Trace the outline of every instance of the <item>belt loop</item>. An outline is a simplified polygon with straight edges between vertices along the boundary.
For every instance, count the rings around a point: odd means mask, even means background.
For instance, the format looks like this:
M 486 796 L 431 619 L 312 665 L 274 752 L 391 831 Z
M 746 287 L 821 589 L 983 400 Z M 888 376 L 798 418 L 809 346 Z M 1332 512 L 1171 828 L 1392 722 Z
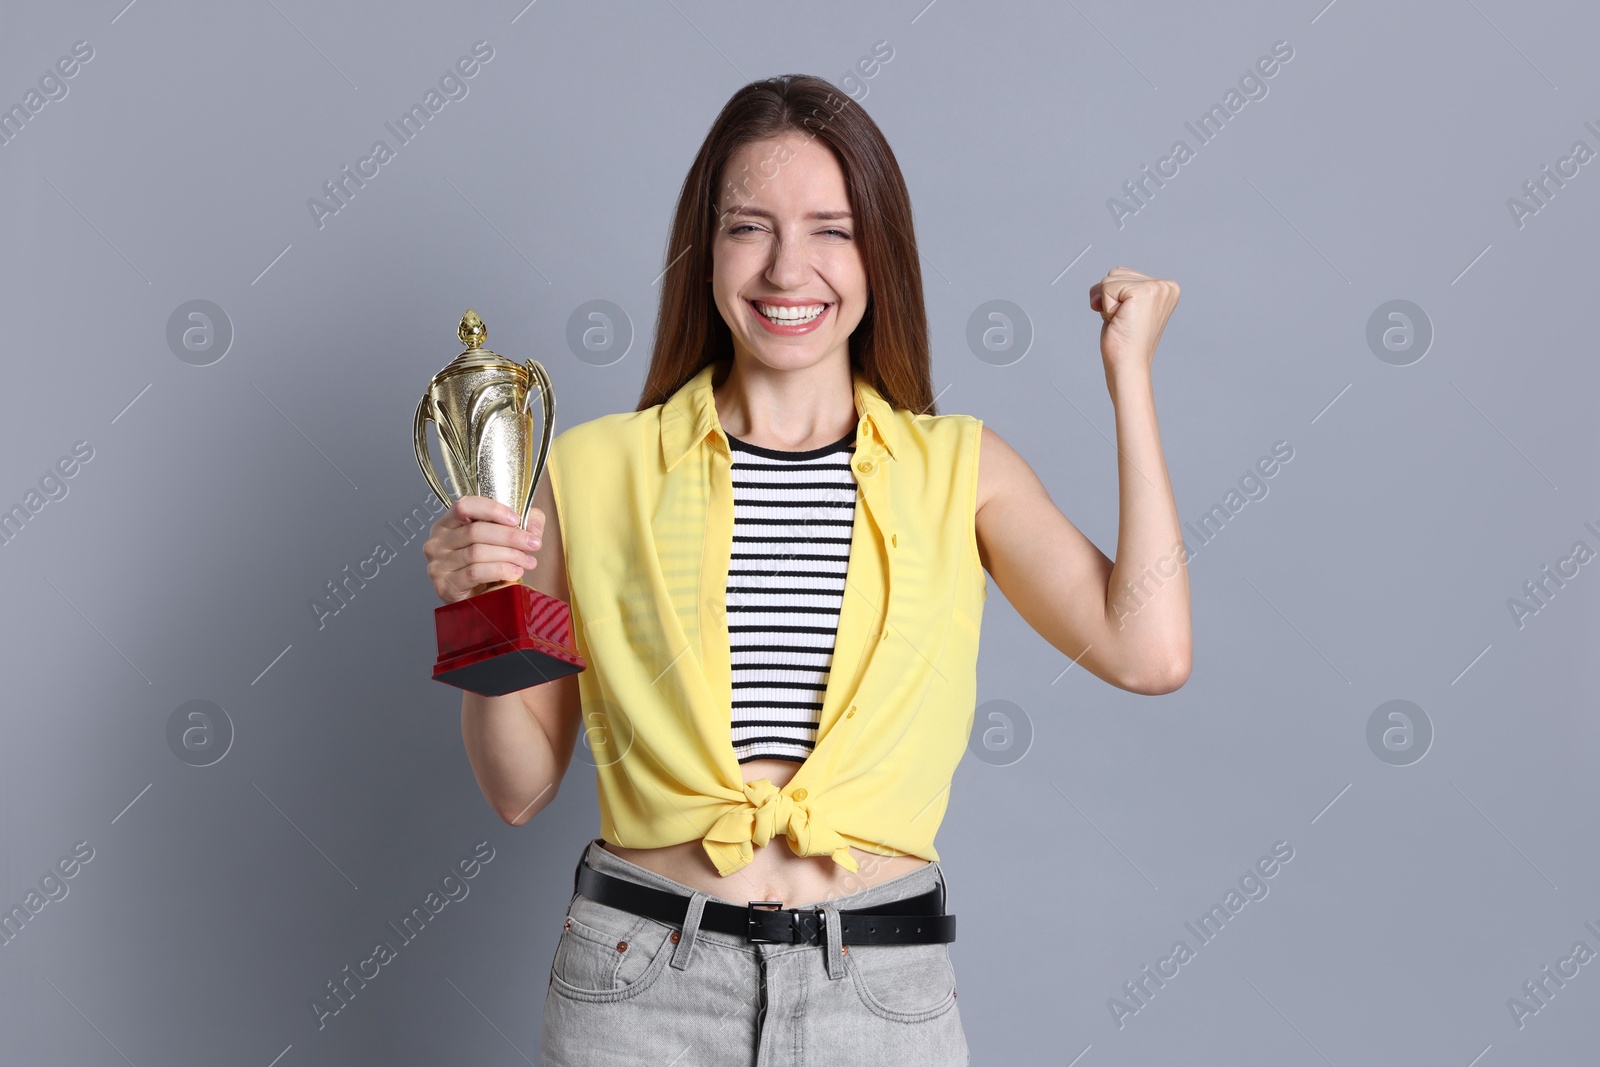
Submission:
M 823 916 L 827 967 L 829 979 L 836 980 L 844 977 L 844 961 L 842 951 L 842 931 L 840 925 L 839 911 L 835 905 L 830 902 L 824 902 L 819 906 Z
M 678 942 L 674 949 L 670 962 L 676 968 L 685 969 L 689 966 L 692 950 L 698 936 L 705 905 L 710 896 L 705 892 L 695 891 L 689 899 Z
M 580 852 L 579 860 L 574 870 L 573 879 L 573 896 L 576 897 L 578 893 L 578 886 L 579 876 L 583 867 L 586 865 L 589 850 L 597 839 L 591 839 Z

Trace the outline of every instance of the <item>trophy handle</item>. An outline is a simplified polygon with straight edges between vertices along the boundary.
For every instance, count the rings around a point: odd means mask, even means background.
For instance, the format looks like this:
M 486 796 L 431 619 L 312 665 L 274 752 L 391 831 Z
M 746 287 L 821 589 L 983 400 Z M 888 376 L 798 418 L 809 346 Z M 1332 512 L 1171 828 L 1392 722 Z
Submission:
M 528 359 L 524 365 L 528 372 L 531 386 L 536 384 L 541 405 L 544 411 L 540 448 L 533 469 L 526 501 L 521 513 L 521 524 L 525 529 L 537 485 L 544 471 L 553 434 L 555 411 L 555 396 L 548 376 L 541 363 Z M 527 399 L 532 400 L 531 388 Z
M 414 443 L 417 461 L 427 481 L 442 503 L 449 507 L 454 503 L 434 470 L 428 448 L 425 428 L 426 423 L 433 420 L 432 394 L 425 393 L 418 405 L 414 420 Z

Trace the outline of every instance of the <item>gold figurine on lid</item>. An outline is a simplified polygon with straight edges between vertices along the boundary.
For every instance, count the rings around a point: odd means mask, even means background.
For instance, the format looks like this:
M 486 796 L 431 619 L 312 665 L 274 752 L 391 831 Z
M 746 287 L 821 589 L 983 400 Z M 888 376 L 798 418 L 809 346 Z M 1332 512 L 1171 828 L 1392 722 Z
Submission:
M 487 330 L 483 321 L 474 310 L 469 308 L 464 315 L 458 327 L 458 336 L 462 342 L 469 350 L 479 348 L 487 338 Z

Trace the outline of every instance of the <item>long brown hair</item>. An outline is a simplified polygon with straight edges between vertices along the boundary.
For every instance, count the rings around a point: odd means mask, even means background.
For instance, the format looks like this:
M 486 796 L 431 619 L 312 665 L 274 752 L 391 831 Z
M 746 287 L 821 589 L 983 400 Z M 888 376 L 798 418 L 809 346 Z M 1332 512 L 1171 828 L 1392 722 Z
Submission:
M 748 83 L 729 99 L 707 134 L 682 185 L 668 244 L 651 362 L 637 411 L 662 403 L 710 363 L 734 358 L 732 336 L 714 301 L 711 284 L 712 243 L 716 235 L 718 185 L 728 161 L 742 146 L 794 131 L 823 141 L 832 151 L 843 172 L 869 288 L 868 306 L 848 341 L 851 364 L 894 407 L 935 415 L 926 311 L 908 191 L 896 159 L 880 129 L 859 105 L 821 77 L 791 74 Z M 730 207 L 739 202 L 733 176 L 729 176 Z M 762 182 L 762 175 L 748 175 L 744 181 Z

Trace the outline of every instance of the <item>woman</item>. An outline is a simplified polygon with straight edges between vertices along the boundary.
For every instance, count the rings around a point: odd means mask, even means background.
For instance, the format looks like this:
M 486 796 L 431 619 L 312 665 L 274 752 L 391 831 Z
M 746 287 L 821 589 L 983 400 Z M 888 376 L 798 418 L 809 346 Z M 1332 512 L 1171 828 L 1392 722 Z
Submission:
M 823 79 L 790 75 L 750 84 L 731 97 L 692 164 L 676 211 L 651 366 L 638 409 L 578 425 L 558 435 L 525 532 L 509 509 L 480 496 L 462 497 L 435 525 L 424 550 L 437 594 L 449 603 L 528 572 L 531 586 L 569 603 L 585 671 L 505 697 L 463 696 L 463 736 L 481 791 L 508 823 L 521 826 L 555 798 L 582 723 L 598 775 L 603 834 L 585 845 L 548 983 L 543 1036 L 545 1064 L 967 1063 L 948 945 L 955 931 L 933 838 L 974 719 L 976 652 L 987 571 L 1026 621 L 1054 647 L 1109 683 L 1144 694 L 1172 692 L 1189 675 L 1189 598 L 1178 521 L 1155 422 L 1150 363 L 1179 287 L 1118 266 L 1089 290 L 1117 424 L 1121 519 L 1115 565 L 1057 510 L 1031 467 L 980 419 L 935 413 L 921 281 L 908 196 L 895 158 L 872 119 Z

